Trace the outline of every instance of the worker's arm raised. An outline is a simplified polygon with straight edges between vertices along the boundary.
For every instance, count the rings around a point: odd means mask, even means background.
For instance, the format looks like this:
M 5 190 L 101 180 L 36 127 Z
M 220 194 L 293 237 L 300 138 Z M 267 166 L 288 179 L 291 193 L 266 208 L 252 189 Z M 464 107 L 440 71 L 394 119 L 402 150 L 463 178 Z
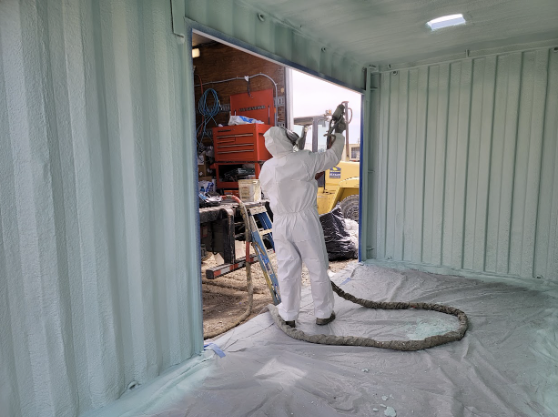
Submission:
M 336 138 L 331 147 L 324 152 L 312 154 L 314 159 L 313 175 L 320 172 L 330 169 L 337 165 L 341 159 L 345 143 L 345 139 L 343 135 L 339 133 L 335 133 Z

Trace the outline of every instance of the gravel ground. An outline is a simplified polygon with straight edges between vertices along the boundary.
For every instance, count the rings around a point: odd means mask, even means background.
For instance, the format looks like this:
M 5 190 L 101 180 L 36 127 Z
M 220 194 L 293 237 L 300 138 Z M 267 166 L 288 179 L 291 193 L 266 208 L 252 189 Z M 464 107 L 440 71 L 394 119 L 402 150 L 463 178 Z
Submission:
M 202 264 L 203 311 L 204 319 L 204 335 L 224 331 L 229 324 L 237 320 L 246 310 L 247 297 L 246 284 L 246 268 L 237 270 L 216 279 L 210 280 L 205 278 L 205 270 L 218 265 L 217 260 L 212 256 Z M 252 312 L 247 321 L 264 310 L 267 305 L 272 303 L 272 299 L 266 284 L 263 273 L 258 263 L 252 265 L 252 276 L 254 291 L 254 298 Z M 341 261 L 330 261 L 330 269 L 335 272 L 342 270 L 349 264 L 358 261 L 354 259 Z M 302 279 L 303 286 L 310 286 L 307 268 L 303 266 Z M 275 271 L 277 271 L 277 264 L 275 254 L 270 254 L 270 259 Z

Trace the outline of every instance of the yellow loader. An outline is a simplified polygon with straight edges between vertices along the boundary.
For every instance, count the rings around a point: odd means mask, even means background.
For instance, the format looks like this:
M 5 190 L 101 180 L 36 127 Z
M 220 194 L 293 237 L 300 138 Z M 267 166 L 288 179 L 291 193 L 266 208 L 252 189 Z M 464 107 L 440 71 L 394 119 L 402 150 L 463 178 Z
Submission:
M 333 210 L 338 203 L 345 217 L 359 222 L 359 183 L 360 167 L 358 145 L 349 145 L 349 131 L 348 126 L 345 135 L 346 139 L 345 156 L 341 162 L 318 179 L 318 190 L 317 201 L 319 214 L 323 214 Z M 303 128 L 303 136 L 311 126 L 312 134 L 312 142 L 303 147 L 314 152 L 326 151 L 326 139 L 323 134 L 327 132 L 327 122 L 331 121 L 332 115 L 330 111 L 322 115 L 294 118 L 294 124 Z M 344 102 L 345 113 L 350 110 L 347 106 L 348 102 Z M 347 125 L 351 122 L 349 118 Z
M 359 176 L 360 162 L 341 161 L 337 166 L 327 171 L 321 179 L 323 181 L 318 180 L 319 186 L 317 198 L 318 208 L 319 214 L 324 214 L 334 209 L 337 204 L 339 204 L 343 213 L 345 218 L 351 219 L 358 222 L 359 220 Z

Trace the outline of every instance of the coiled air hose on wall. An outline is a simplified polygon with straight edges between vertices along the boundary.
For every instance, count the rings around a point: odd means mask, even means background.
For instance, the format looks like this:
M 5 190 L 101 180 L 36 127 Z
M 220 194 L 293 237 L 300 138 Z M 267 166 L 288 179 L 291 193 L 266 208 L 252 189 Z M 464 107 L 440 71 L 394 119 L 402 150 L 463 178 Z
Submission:
M 202 142 L 201 142 L 205 136 L 210 137 L 209 133 L 207 129 L 208 124 L 212 121 L 217 125 L 217 123 L 214 118 L 218 114 L 220 110 L 220 104 L 216 90 L 210 88 L 205 90 L 202 95 L 198 102 L 198 111 L 202 117 L 202 121 L 196 130 L 197 130 L 199 137 L 198 144 L 198 148 L 203 149 Z M 213 104 L 208 106 L 208 100 L 210 93 L 213 100 Z

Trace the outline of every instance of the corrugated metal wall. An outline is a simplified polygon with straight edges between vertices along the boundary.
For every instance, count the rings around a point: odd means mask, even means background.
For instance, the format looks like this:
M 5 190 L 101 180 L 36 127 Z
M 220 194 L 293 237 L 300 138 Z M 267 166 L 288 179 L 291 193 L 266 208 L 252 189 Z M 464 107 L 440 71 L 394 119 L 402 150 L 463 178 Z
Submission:
M 184 139 L 193 132 L 193 95 L 184 79 L 191 76 L 188 40 L 182 45 L 172 33 L 170 2 L 145 0 L 33 1 L 4 0 L 0 2 L 0 364 L 0 416 L 74 416 L 117 399 L 132 381 L 143 383 L 172 365 L 183 361 L 202 349 L 201 306 L 195 187 L 194 142 Z
M 217 31 L 216 33 L 206 32 L 236 43 L 243 42 L 249 49 L 269 58 L 275 59 L 301 69 L 313 71 L 317 75 L 339 82 L 351 88 L 362 91 L 364 87 L 365 74 L 363 65 L 348 55 L 346 50 L 335 50 L 318 41 L 311 38 L 310 34 L 301 32 L 300 28 L 291 26 L 270 16 L 263 16 L 263 21 L 259 19 L 257 11 L 237 0 L 199 0 L 195 1 L 173 0 L 175 31 L 185 32 L 183 18 L 184 14 L 189 20 L 189 26 L 202 30 L 207 29 Z
M 367 150 L 371 165 L 370 181 L 374 184 L 375 193 L 370 195 L 367 204 L 374 209 L 374 221 L 368 221 L 367 258 L 418 265 L 440 266 L 459 271 L 540 278 L 558 281 L 558 54 L 551 48 L 490 56 L 382 73 L 379 95 L 380 116 L 376 142 Z

